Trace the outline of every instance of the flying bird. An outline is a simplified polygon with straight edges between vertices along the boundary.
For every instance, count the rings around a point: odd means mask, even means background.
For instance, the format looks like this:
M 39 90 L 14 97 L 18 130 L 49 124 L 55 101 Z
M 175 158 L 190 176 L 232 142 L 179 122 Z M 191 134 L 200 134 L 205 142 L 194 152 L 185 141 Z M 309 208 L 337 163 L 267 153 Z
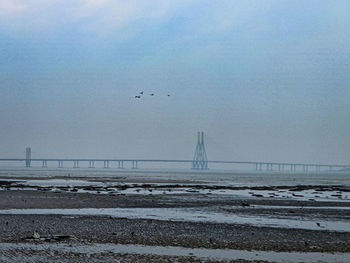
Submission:
M 136 99 L 140 99 L 142 97 L 138 95 L 135 96 Z
M 150 96 L 154 96 L 154 93 L 151 93 Z
M 143 95 L 143 93 L 145 92 L 141 91 L 140 94 Z

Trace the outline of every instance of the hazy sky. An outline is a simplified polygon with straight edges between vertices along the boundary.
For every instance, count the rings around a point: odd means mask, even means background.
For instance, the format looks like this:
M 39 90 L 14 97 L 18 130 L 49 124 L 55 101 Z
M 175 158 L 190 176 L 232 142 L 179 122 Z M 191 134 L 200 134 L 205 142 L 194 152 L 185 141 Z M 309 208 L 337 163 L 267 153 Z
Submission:
M 331 163 L 350 163 L 350 0 L 219 0 L 22 0 L 0 0 L 0 157 L 23 157 L 26 146 L 31 146 L 33 157 L 171 158 L 178 159 L 192 159 L 198 130 L 204 131 L 208 158 L 228 160 L 287 161 Z M 141 90 L 146 94 L 140 99 L 134 98 Z

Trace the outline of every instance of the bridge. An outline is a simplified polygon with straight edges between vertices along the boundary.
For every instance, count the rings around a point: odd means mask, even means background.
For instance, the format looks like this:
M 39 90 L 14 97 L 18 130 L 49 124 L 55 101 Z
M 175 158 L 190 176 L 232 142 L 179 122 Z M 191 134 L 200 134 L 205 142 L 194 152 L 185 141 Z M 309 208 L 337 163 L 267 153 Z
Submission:
M 36 167 L 39 165 L 43 168 L 47 168 L 49 163 L 53 164 L 56 163 L 56 167 L 61 168 L 67 167 L 74 168 L 80 168 L 85 163 L 84 167 L 95 168 L 99 162 L 103 168 L 114 168 L 121 169 L 125 168 L 138 169 L 142 163 L 168 163 L 187 164 L 187 167 L 193 165 L 194 160 L 183 160 L 149 159 L 79 159 L 75 158 L 71 159 L 39 158 L 28 159 L 22 158 L 2 158 L 0 162 L 16 162 L 31 163 L 25 167 L 31 167 L 33 163 L 37 163 Z M 243 161 L 232 161 L 208 160 L 206 163 L 207 167 L 211 164 L 228 164 L 245 166 L 250 170 L 260 171 L 299 172 L 320 172 L 325 170 L 328 171 L 350 170 L 350 165 L 324 164 L 289 163 L 267 162 Z M 193 168 L 192 169 L 198 170 L 204 170 L 209 168 Z
M 198 132 L 197 143 L 194 156 L 192 160 L 152 159 L 111 159 L 89 158 L 31 158 L 31 148 L 26 148 L 26 153 L 25 158 L 4 158 L 0 159 L 0 162 L 24 163 L 26 167 L 31 167 L 33 163 L 35 163 L 43 168 L 47 168 L 49 163 L 58 165 L 55 167 L 62 168 L 66 167 L 73 168 L 80 168 L 82 166 L 90 168 L 95 168 L 97 164 L 105 168 L 114 168 L 121 169 L 125 168 L 138 169 L 141 164 L 150 164 L 148 163 L 159 164 L 163 163 L 172 164 L 183 164 L 196 170 L 207 170 L 210 164 L 215 165 L 219 164 L 220 165 L 233 165 L 250 169 L 248 170 L 263 171 L 294 172 L 302 172 L 306 173 L 308 172 L 335 171 L 350 170 L 350 165 L 342 164 L 291 163 L 287 162 L 270 162 L 248 161 L 233 161 L 211 160 L 207 159 L 204 142 L 204 132 Z

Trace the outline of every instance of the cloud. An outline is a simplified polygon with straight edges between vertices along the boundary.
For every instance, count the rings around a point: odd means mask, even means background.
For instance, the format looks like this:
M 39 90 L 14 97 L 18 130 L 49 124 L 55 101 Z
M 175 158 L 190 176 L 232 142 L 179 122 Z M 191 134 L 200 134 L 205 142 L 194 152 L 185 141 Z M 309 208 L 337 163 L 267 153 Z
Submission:
M 95 31 L 99 31 L 103 32 L 120 28 L 130 23 L 141 20 L 149 20 L 170 17 L 179 10 L 190 6 L 194 3 L 198 2 L 198 0 L 187 1 L 183 0 L 170 0 L 166 1 L 160 0 L 150 0 L 146 1 L 132 0 L 127 1 L 123 0 L 73 0 L 69 1 L 63 0 L 53 0 L 49 1 L 39 0 L 0 0 L 0 18 L 2 18 L 0 26 L 4 26 L 9 25 L 19 29 L 23 28 L 26 30 L 41 30 L 52 27 L 58 27 L 70 23 L 82 24 L 82 28 L 86 28 Z M 17 19 L 19 15 L 21 19 Z
M 105 0 L 101 1 L 91 0 L 86 0 L 82 5 L 78 5 L 74 15 L 77 15 L 79 19 L 86 18 L 89 20 L 86 25 L 90 29 L 96 32 L 106 32 L 115 30 L 136 22 L 141 23 L 149 23 L 153 21 L 160 22 L 160 23 L 168 20 L 185 9 L 188 9 L 200 2 L 199 0 L 166 0 L 168 1 L 160 0 L 150 0 L 146 1 L 132 0 L 127 1 L 121 0 Z
M 255 17 L 257 13 L 261 12 L 276 4 L 276 0 L 266 1 L 250 1 L 226 0 L 215 2 L 208 0 L 92 0 L 0 0 L 0 27 L 6 27 L 27 31 L 35 30 L 33 31 L 53 30 L 62 26 L 69 25 L 78 30 L 84 30 L 103 35 L 116 32 L 116 31 L 134 23 L 139 25 L 156 24 L 161 25 L 175 17 L 179 16 L 184 20 L 189 32 L 197 34 L 217 32 L 225 33 L 238 26 L 247 22 Z
M 3 16 L 10 16 L 17 15 L 23 11 L 24 9 L 25 11 L 26 6 L 25 4 L 17 1 L 9 0 L 0 0 L 0 17 Z

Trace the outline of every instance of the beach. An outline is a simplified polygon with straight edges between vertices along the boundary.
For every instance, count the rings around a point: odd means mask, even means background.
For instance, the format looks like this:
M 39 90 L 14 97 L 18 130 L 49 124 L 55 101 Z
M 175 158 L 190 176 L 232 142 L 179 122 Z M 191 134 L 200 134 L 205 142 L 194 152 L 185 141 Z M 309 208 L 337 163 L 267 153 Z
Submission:
M 84 260 L 91 262 L 136 262 L 295 262 L 348 262 L 350 258 L 350 197 L 349 176 L 345 173 L 322 174 L 246 173 L 223 171 L 173 171 L 81 169 L 2 169 L 0 175 L 0 259 L 4 262 L 20 261 L 25 257 L 27 262 L 49 261 L 56 262 L 78 262 Z

